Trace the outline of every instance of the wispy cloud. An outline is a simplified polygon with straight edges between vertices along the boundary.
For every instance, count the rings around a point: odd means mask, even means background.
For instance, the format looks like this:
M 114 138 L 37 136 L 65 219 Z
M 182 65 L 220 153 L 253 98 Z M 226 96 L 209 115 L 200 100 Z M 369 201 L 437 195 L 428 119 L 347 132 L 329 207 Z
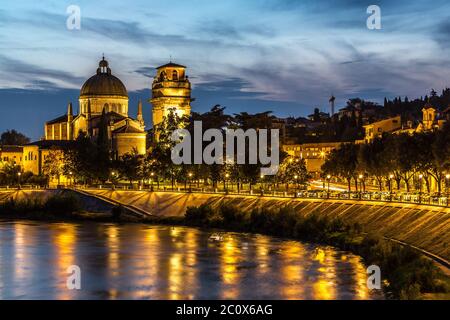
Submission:
M 90 1 L 80 1 L 82 12 L 81 31 L 70 31 L 66 29 L 65 5 L 56 0 L 44 0 L 40 2 L 5 2 L 0 10 L 0 88 L 14 88 L 62 91 L 67 88 L 77 91 L 85 80 L 94 73 L 99 58 L 104 51 L 115 74 L 124 82 L 130 92 L 138 92 L 148 98 L 155 67 L 166 62 L 170 56 L 177 62 L 187 65 L 196 98 L 193 108 L 205 108 L 222 101 L 232 108 L 269 108 L 280 114 L 307 114 L 314 105 L 326 108 L 329 94 L 333 93 L 342 105 L 348 97 L 357 96 L 380 101 L 386 96 L 407 95 L 411 97 L 424 94 L 431 88 L 441 88 L 449 85 L 450 61 L 450 27 L 449 18 L 450 2 L 443 0 L 430 1 L 421 0 L 377 1 L 382 13 L 382 30 L 371 31 L 366 28 L 367 6 L 374 3 L 364 0 L 318 1 L 314 0 L 212 1 L 201 0 L 183 1 L 154 1 L 134 0 L 130 5 L 117 0 L 110 0 L 106 5 Z

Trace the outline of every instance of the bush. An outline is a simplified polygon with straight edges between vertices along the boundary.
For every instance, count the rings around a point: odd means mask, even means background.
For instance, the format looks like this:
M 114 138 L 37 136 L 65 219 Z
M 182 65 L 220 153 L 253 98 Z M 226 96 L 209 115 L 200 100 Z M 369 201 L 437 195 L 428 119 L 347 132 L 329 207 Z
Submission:
M 48 198 L 44 204 L 43 211 L 54 214 L 71 214 L 80 211 L 81 207 L 79 199 L 72 195 L 56 195 Z
M 121 205 L 120 205 L 112 208 L 111 212 L 114 219 L 120 219 L 120 218 L 124 213 L 124 207 Z
M 37 198 L 18 200 L 10 199 L 0 204 L 0 215 L 24 215 L 36 213 L 61 214 L 71 214 L 81 210 L 81 206 L 78 198 L 72 195 L 53 195 L 44 200 Z

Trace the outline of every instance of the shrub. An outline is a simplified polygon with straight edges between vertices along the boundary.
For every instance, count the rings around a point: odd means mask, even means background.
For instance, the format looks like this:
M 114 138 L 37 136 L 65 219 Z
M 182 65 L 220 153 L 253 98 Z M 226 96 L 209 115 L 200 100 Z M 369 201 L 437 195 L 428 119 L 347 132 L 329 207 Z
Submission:
M 74 195 L 55 195 L 50 197 L 46 200 L 44 204 L 43 211 L 54 214 L 71 214 L 75 212 L 80 211 L 81 207 L 78 197 L 77 199 Z
M 117 205 L 119 206 L 114 206 L 111 211 L 113 219 L 119 219 L 124 213 L 124 207 L 121 205 Z

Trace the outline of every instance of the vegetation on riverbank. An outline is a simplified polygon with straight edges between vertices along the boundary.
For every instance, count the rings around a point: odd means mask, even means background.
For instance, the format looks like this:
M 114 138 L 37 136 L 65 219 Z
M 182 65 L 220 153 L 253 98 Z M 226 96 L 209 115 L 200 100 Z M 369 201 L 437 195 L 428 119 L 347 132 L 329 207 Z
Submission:
M 300 216 L 293 208 L 285 207 L 277 210 L 257 209 L 246 213 L 233 206 L 222 206 L 214 209 L 206 204 L 199 207 L 189 207 L 183 220 L 169 219 L 170 223 L 181 222 L 193 226 L 219 228 L 242 232 L 256 232 L 276 236 L 287 237 L 307 241 L 327 244 L 353 252 L 363 257 L 368 265 L 377 265 L 381 268 L 385 292 L 389 298 L 398 299 L 420 299 L 423 293 L 438 292 L 450 293 L 450 286 L 448 280 L 435 265 L 431 260 L 424 257 L 413 249 L 395 244 L 378 237 L 366 234 L 359 224 L 345 224 L 342 220 L 322 217 L 316 214 L 311 214 L 307 216 Z
M 4 202 L 0 203 L 0 218 L 17 219 L 23 219 L 53 221 L 71 221 L 75 220 L 86 221 L 109 222 L 111 221 L 122 222 L 136 222 L 141 221 L 135 217 L 128 215 L 125 209 L 119 205 L 112 208 L 111 212 L 86 212 L 83 208 L 81 199 L 74 194 L 68 193 L 66 194 L 59 194 L 53 195 L 47 198 L 28 198 L 17 200 L 12 198 Z
M 50 215 L 59 214 L 70 215 L 81 210 L 81 205 L 79 199 L 73 195 L 67 194 L 69 195 L 54 195 L 47 198 L 28 198 L 17 200 L 12 198 L 0 204 L 0 215 L 18 215 L 16 216 L 35 214 L 35 213 L 50 214 Z

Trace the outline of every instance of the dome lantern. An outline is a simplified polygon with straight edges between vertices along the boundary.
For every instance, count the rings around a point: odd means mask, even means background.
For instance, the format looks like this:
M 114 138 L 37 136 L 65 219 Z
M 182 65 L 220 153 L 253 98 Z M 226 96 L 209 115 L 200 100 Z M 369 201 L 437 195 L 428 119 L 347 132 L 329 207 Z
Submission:
M 117 77 L 113 76 L 109 67 L 109 63 L 103 56 L 102 60 L 99 62 L 99 66 L 96 74 L 87 80 L 81 88 L 80 97 L 89 96 L 117 96 L 128 97 L 127 91 L 123 83 Z
M 99 63 L 99 68 L 97 70 L 97 74 L 101 74 L 104 73 L 111 74 L 111 69 L 109 68 L 109 64 L 107 60 L 105 60 L 104 54 L 102 58 L 102 59 Z

